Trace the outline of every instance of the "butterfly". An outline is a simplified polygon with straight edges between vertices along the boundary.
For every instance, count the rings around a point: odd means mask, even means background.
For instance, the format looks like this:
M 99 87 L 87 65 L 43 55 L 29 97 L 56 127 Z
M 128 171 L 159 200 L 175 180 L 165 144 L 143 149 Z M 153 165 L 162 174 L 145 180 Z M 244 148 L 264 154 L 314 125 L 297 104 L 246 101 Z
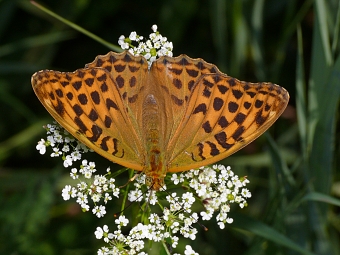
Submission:
M 193 59 L 185 55 L 174 57 L 161 57 L 149 67 L 146 59 L 141 56 L 134 56 L 126 51 L 122 53 L 111 52 L 96 57 L 94 61 L 73 72 L 63 72 L 44 70 L 35 73 L 31 80 L 35 93 L 43 105 L 56 121 L 77 139 L 96 152 L 109 160 L 129 168 L 146 173 L 146 185 L 157 191 L 164 185 L 164 178 L 168 172 L 180 172 L 211 164 L 231 155 L 251 142 L 267 130 L 283 112 L 289 102 L 289 93 L 283 88 L 273 83 L 253 83 L 240 81 L 221 72 L 216 66 L 201 59 Z

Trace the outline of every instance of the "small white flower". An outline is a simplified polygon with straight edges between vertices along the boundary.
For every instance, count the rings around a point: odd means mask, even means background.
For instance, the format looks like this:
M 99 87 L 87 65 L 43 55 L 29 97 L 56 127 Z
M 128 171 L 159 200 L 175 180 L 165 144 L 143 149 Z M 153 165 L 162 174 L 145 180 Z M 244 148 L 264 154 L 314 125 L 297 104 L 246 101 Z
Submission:
M 119 38 L 118 43 L 121 47 L 123 49 L 129 49 L 129 45 L 126 41 L 125 43 L 125 36 L 121 35 Z
M 108 201 L 113 199 L 112 198 L 108 193 L 105 193 L 104 202 L 106 205 Z
M 113 234 L 109 233 L 109 229 L 107 225 L 104 225 L 102 230 L 103 232 L 104 240 L 107 244 L 113 237 Z
M 128 200 L 131 202 L 138 202 L 142 201 L 143 197 L 143 194 L 141 190 L 137 189 L 135 190 L 130 190 L 128 194 Z
M 251 196 L 251 194 L 249 190 L 245 188 L 243 188 L 241 192 L 242 196 L 246 198 L 250 198 Z
M 219 222 L 217 223 L 220 228 L 220 229 L 224 229 L 225 228 L 225 224 L 223 222 Z
M 47 136 L 47 140 L 50 144 L 53 148 L 54 147 L 56 142 L 55 143 L 54 137 L 50 135 L 51 136 Z
M 72 165 L 72 157 L 69 155 L 67 155 L 63 163 L 64 167 L 67 168 L 67 167 Z
M 80 160 L 81 159 L 81 155 L 80 151 L 76 149 L 75 151 L 71 153 L 72 160 L 75 161 Z
M 95 230 L 95 235 L 97 239 L 101 239 L 103 236 L 104 231 L 103 230 L 101 227 L 97 227 L 96 232 Z
M 113 254 L 115 253 L 110 253 L 110 252 L 109 248 L 105 247 L 101 247 L 97 252 L 98 255 L 104 255 Z M 118 254 L 117 252 L 116 254 Z
M 105 207 L 101 205 L 99 206 L 95 206 L 92 210 L 93 214 L 95 214 L 98 218 L 103 217 L 106 213 Z
M 36 147 L 36 148 L 39 152 L 39 153 L 43 155 L 44 153 L 45 155 L 46 149 L 46 143 L 44 139 L 41 139 L 38 143 Z
M 58 156 L 62 155 L 62 151 L 61 153 L 58 148 L 53 148 L 53 152 L 54 151 L 51 155 L 51 157 L 60 157 Z
M 175 248 L 177 247 L 179 238 L 177 236 L 173 236 L 172 238 L 171 236 L 172 243 L 172 247 Z
M 69 197 L 75 198 L 77 194 L 76 195 L 76 190 L 75 188 L 70 186 L 71 185 L 66 185 L 62 191 L 62 196 L 64 200 L 68 200 L 71 198 Z
M 134 31 L 130 33 L 129 39 L 132 39 L 130 40 L 135 41 L 137 38 L 137 33 Z
M 82 182 L 78 184 L 77 185 L 77 186 L 80 191 L 85 190 L 86 190 L 88 186 L 87 183 L 83 182 Z
M 156 26 L 158 25 L 154 25 L 150 28 L 154 31 L 152 32 L 156 32 L 158 27 Z
M 83 204 L 87 204 L 88 202 L 88 200 L 87 195 L 81 192 L 78 192 L 77 197 L 78 197 L 76 201 L 77 203 L 81 205 Z
M 86 169 L 83 174 L 84 174 L 84 177 L 88 179 L 90 179 L 92 176 L 92 171 Z
M 202 220 L 210 220 L 212 216 L 212 213 L 208 213 L 203 211 L 203 212 L 200 213 L 202 217 Z
M 83 211 L 89 211 L 90 207 L 89 209 L 89 205 L 85 204 L 81 204 L 81 209 L 82 207 Z
M 91 199 L 92 199 L 94 203 L 96 203 L 100 201 L 101 195 L 97 194 L 92 194 Z
M 79 177 L 77 173 L 77 169 L 76 168 L 72 168 L 70 174 L 71 178 L 74 179 L 78 179 L 78 177 Z
M 185 255 L 200 255 L 194 251 L 190 245 L 186 245 L 185 248 L 186 248 L 184 252 Z
M 67 152 L 71 150 L 70 149 L 69 145 L 65 144 L 64 145 L 62 149 L 63 152 Z
M 226 223 L 231 224 L 233 221 L 233 219 L 231 218 L 227 218 L 226 221 Z
M 126 225 L 130 222 L 129 221 L 124 215 L 120 215 L 122 216 L 119 216 L 119 218 L 115 220 L 115 222 L 117 225 L 124 226 L 128 226 Z
M 173 181 L 176 186 L 180 181 L 180 180 L 177 175 L 178 174 L 173 173 L 175 174 L 172 174 L 171 180 Z

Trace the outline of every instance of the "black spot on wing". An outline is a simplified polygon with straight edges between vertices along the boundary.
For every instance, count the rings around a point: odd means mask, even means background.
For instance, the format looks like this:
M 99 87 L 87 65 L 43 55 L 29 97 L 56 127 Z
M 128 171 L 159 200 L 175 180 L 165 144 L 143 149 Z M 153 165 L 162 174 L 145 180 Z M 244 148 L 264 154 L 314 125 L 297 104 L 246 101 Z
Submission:
M 211 94 L 211 90 L 210 92 L 209 88 L 205 87 L 203 91 L 203 96 L 207 98 L 209 98 Z
M 228 83 L 231 85 L 229 86 L 233 86 L 232 87 L 236 85 L 236 82 L 234 78 L 232 78 L 228 80 Z
M 92 86 L 94 82 L 94 78 L 88 78 L 86 79 L 85 80 L 85 84 L 91 87 Z
M 88 139 L 92 142 L 96 142 L 98 140 L 102 133 L 102 129 L 98 126 L 94 124 L 95 125 L 92 125 L 91 129 L 92 133 L 92 137 L 88 137 Z
M 246 90 L 246 94 L 248 94 L 251 98 L 255 98 L 253 97 L 257 94 L 255 92 L 247 91 Z
M 83 94 L 79 94 L 78 97 L 79 102 L 83 105 L 86 105 L 88 101 L 87 96 L 86 95 L 82 93 Z
M 106 83 L 105 82 L 101 84 L 103 85 L 100 86 L 101 91 L 103 92 L 107 92 L 108 91 L 108 87 Z
M 223 147 L 223 148 L 227 150 L 231 148 L 234 144 L 229 144 L 225 141 L 227 141 L 227 136 L 225 132 L 223 131 L 219 133 L 214 136 L 219 145 Z
M 220 154 L 220 152 L 217 148 L 217 146 L 213 143 L 208 141 L 206 142 L 210 147 L 210 154 L 211 156 L 215 156 L 219 154 Z
M 194 109 L 193 114 L 196 114 L 202 112 L 205 116 L 207 109 L 206 104 L 202 103 L 200 104 Z
M 95 121 L 99 118 L 97 117 L 99 117 L 97 112 L 93 109 L 91 109 L 89 116 L 90 120 Z
M 187 74 L 192 77 L 195 78 L 198 76 L 199 72 L 197 70 L 191 69 L 186 69 Z
M 220 93 L 225 94 L 229 89 L 229 88 L 223 85 L 217 85 L 217 87 Z
M 258 111 L 256 114 L 255 121 L 258 126 L 261 126 L 266 121 L 267 117 L 262 115 L 262 110 Z
M 243 96 L 243 92 L 239 90 L 235 89 L 232 89 L 232 93 L 236 99 L 239 99 Z
M 63 97 L 63 93 L 61 89 L 58 89 L 55 91 L 58 97 L 61 98 Z
M 181 89 L 182 87 L 182 81 L 179 79 L 175 78 L 174 80 L 173 78 L 173 84 L 177 89 Z
M 75 117 L 74 120 L 75 124 L 79 127 L 79 131 L 84 134 L 88 129 L 87 128 L 80 118 L 79 117 Z
M 72 107 L 77 116 L 81 116 L 83 113 L 83 109 L 77 104 L 73 105 Z
M 110 128 L 111 124 L 112 124 L 112 120 L 109 116 L 105 116 L 104 124 L 106 128 Z
M 56 110 L 57 113 L 61 116 L 63 116 L 65 111 L 63 103 L 58 99 L 57 100 L 57 105 L 53 105 L 55 110 Z
M 122 65 L 118 64 L 120 65 L 114 65 L 115 71 L 119 73 L 124 71 L 126 67 L 126 65 Z
M 224 100 L 218 97 L 215 97 L 213 103 L 213 107 L 215 111 L 219 111 L 223 106 L 224 102 Z
M 104 74 L 98 77 L 97 78 L 98 81 L 102 82 L 106 81 L 107 77 L 106 73 L 104 73 Z
M 202 127 L 206 133 L 211 133 L 212 132 L 212 128 L 209 122 L 210 121 L 207 121 L 203 123 L 202 126 Z
M 226 128 L 229 124 L 226 118 L 224 117 L 226 116 L 221 116 L 218 121 L 218 125 L 222 128 Z
M 116 82 L 118 87 L 121 88 L 123 88 L 125 83 L 124 78 L 122 76 L 118 75 L 116 78 Z
M 92 91 L 90 95 L 92 100 L 96 105 L 100 104 L 100 96 L 98 92 L 96 91 Z
M 112 108 L 116 110 L 120 110 L 119 109 L 116 103 L 109 98 L 107 98 L 106 101 L 106 105 L 108 110 L 110 110 L 110 108 Z
M 203 82 L 204 85 L 210 88 L 212 88 L 214 85 L 215 84 L 211 82 L 206 79 L 204 79 Z
M 240 123 L 241 125 L 246 118 L 246 115 L 240 112 L 240 113 L 237 114 L 234 119 L 236 123 L 240 125 Z
M 242 139 L 241 136 L 245 130 L 245 127 L 243 126 L 239 126 L 241 127 L 238 127 L 232 136 L 232 138 L 236 141 L 238 141 Z
M 182 106 L 184 102 L 183 100 L 178 98 L 177 96 L 173 95 L 171 95 L 171 98 L 174 103 L 179 106 Z
M 248 110 L 250 108 L 251 104 L 252 103 L 247 102 L 243 102 L 245 103 L 243 104 L 246 109 Z
M 53 92 L 52 91 L 48 93 L 48 94 L 52 101 L 53 100 L 54 101 L 55 100 L 55 96 Z
M 130 87 L 134 87 L 136 85 L 137 81 L 136 77 L 134 76 L 132 76 L 129 81 L 129 85 Z
M 80 81 L 75 81 L 77 82 L 73 82 L 72 85 L 74 88 L 74 89 L 78 91 L 81 87 L 82 86 L 82 82 Z
M 263 106 L 263 101 L 258 99 L 255 101 L 255 107 L 257 108 L 261 108 L 262 104 Z
M 228 103 L 228 108 L 229 112 L 234 113 L 238 110 L 239 105 L 236 103 L 232 101 Z
M 108 151 L 107 141 L 111 138 L 108 136 L 107 136 L 103 138 L 100 144 L 101 149 L 105 150 L 103 151 Z
M 69 100 L 72 100 L 73 98 L 73 93 L 69 92 L 66 94 L 66 95 Z

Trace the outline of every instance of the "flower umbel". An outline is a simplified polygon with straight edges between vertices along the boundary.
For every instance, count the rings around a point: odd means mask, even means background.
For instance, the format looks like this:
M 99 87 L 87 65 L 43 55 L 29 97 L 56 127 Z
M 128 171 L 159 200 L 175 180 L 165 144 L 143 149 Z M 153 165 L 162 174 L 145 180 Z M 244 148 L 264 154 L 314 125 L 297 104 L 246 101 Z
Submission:
M 159 195 L 162 191 L 155 192 L 147 188 L 145 184 L 145 175 L 140 174 L 132 184 L 127 197 L 129 201 L 141 203 L 142 208 L 149 207 L 147 220 L 132 227 L 128 235 L 124 235 L 122 229 L 128 226 L 130 222 L 123 214 L 115 221 L 116 225 L 114 233 L 110 233 L 108 226 L 98 227 L 95 233 L 96 239 L 103 239 L 107 246 L 98 250 L 98 254 L 141 254 L 147 241 L 159 242 L 167 240 L 172 248 L 176 248 L 180 237 L 194 240 L 198 232 L 196 223 L 200 220 L 210 220 L 215 217 L 217 225 L 222 229 L 234 220 L 227 216 L 233 203 L 239 204 L 241 208 L 247 206 L 247 198 L 251 198 L 251 193 L 245 187 L 249 181 L 246 177 L 240 178 L 232 172 L 230 167 L 226 167 L 222 165 L 214 165 L 210 167 L 203 167 L 178 174 L 177 173 L 167 176 L 165 180 L 174 192 L 168 190 L 166 196 L 160 199 Z M 74 198 L 84 212 L 90 211 L 99 218 L 106 216 L 106 204 L 114 198 L 119 198 L 120 194 L 124 192 L 124 188 L 117 187 L 108 167 L 104 175 L 96 174 L 97 170 L 94 162 L 83 159 L 79 168 L 74 167 L 70 169 L 70 177 L 79 182 L 74 186 L 66 185 L 62 192 L 62 197 L 66 200 Z M 72 164 L 82 158 L 84 153 L 91 152 L 77 141 L 68 137 L 68 133 L 57 124 L 45 126 L 48 137 L 47 142 L 43 142 L 45 147 L 51 147 L 54 152 L 67 145 L 70 149 L 68 153 L 62 152 L 62 158 L 66 158 L 76 152 L 77 157 L 72 157 Z M 192 210 L 194 203 L 203 204 L 202 210 L 198 213 Z M 185 254 L 198 254 L 191 247 L 186 249 Z M 162 210 L 161 214 L 153 213 L 154 205 Z M 41 153 L 41 146 L 36 148 Z M 182 186 L 188 191 L 183 192 Z
M 167 56 L 171 57 L 173 56 L 172 49 L 173 51 L 173 46 L 172 42 L 168 42 L 166 37 L 163 37 L 157 30 L 157 25 L 153 25 L 152 27 L 153 33 L 149 34 L 149 39 L 144 42 L 141 41 L 144 39 L 141 35 L 140 37 L 135 31 L 130 33 L 129 37 L 126 37 L 123 35 L 120 36 L 118 42 L 122 49 L 127 50 L 135 56 L 141 55 L 145 57 L 151 67 L 152 62 L 156 60 L 159 57 L 163 56 Z M 136 46 L 133 45 L 133 41 L 139 44 Z

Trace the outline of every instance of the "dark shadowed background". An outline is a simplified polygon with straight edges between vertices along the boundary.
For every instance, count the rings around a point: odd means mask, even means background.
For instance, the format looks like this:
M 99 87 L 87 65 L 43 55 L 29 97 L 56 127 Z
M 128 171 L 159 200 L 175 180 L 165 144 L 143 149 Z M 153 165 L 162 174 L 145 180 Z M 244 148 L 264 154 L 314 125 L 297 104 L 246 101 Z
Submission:
M 174 43 L 174 56 L 184 53 L 193 58 L 201 58 L 218 66 L 220 70 L 238 79 L 255 82 L 268 81 L 279 84 L 288 90 L 291 97 L 289 105 L 283 115 L 267 133 L 245 148 L 221 162 L 229 166 L 240 176 L 248 176 L 253 197 L 249 201 L 249 206 L 241 211 L 236 205 L 232 207 L 234 222 L 221 231 L 214 221 L 205 224 L 210 230 L 206 232 L 198 225 L 199 233 L 195 241 L 183 240 L 175 251 L 180 253 L 188 243 L 201 254 L 241 254 L 245 255 L 266 254 L 340 254 L 340 205 L 338 104 L 340 91 L 339 29 L 340 25 L 339 0 L 301 0 L 175 0 L 153 1 L 105 0 L 41 0 L 40 3 L 60 15 L 112 43 L 116 44 L 120 35 L 128 36 L 132 30 L 145 37 L 151 33 L 151 26 L 157 23 L 160 33 Z M 109 51 L 107 47 L 80 33 L 41 11 L 25 0 L 1 0 L 0 5 L 0 254 L 94 254 L 104 243 L 95 239 L 95 227 L 113 223 L 115 212 L 119 211 L 121 201 L 112 202 L 105 219 L 98 219 L 90 213 L 82 213 L 77 203 L 62 201 L 61 190 L 68 181 L 69 171 L 64 169 L 60 160 L 40 155 L 35 147 L 40 138 L 45 138 L 44 124 L 51 123 L 52 119 L 36 97 L 31 87 L 30 80 L 32 73 L 42 69 L 50 69 L 62 71 L 73 71 L 94 60 L 97 55 L 105 54 Z M 94 155 L 99 169 L 104 173 L 107 166 L 114 170 L 122 167 Z M 131 206 L 126 212 L 131 215 L 140 208 Z M 156 246 L 148 254 L 161 254 Z

